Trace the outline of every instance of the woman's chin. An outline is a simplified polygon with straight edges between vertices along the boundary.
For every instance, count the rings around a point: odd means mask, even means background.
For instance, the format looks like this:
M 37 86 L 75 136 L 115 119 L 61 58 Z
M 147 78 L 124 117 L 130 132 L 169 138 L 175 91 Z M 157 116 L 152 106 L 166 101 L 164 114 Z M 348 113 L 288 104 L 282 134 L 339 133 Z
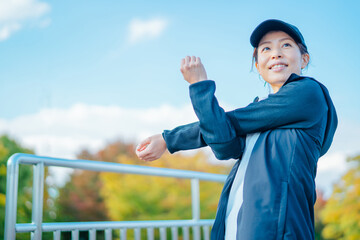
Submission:
M 280 77 L 280 75 L 272 77 L 266 80 L 265 81 L 269 83 L 271 85 L 277 86 L 281 86 L 286 82 L 290 75 L 290 74 L 288 75 L 281 75 Z

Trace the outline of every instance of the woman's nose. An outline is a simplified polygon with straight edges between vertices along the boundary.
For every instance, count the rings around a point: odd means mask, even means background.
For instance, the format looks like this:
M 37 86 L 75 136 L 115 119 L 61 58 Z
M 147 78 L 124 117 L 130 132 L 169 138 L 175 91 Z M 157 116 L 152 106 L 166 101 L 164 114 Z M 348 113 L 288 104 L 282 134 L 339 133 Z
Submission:
M 282 54 L 280 50 L 275 49 L 272 54 L 272 57 L 270 58 L 275 59 L 282 58 Z

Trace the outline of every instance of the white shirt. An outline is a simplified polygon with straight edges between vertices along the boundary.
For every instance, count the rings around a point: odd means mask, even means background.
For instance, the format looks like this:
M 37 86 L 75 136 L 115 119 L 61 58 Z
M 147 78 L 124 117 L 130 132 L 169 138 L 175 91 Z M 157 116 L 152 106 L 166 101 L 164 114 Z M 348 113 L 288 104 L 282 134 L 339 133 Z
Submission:
M 257 140 L 260 134 L 261 133 L 256 133 L 252 134 L 248 134 L 246 137 L 246 144 L 244 152 L 239 166 L 231 188 L 229 195 L 225 223 L 225 240 L 236 240 L 237 228 L 237 217 L 243 201 L 243 184 L 246 171 L 252 151 Z

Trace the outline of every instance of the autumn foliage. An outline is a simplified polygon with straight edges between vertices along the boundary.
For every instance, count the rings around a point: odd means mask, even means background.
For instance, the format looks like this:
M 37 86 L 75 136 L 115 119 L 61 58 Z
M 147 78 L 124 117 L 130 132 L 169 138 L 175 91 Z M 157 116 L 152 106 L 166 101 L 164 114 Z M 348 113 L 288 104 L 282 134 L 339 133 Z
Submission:
M 190 180 L 173 178 L 128 174 L 121 174 L 76 170 L 71 175 L 69 181 L 63 186 L 52 185 L 45 181 L 44 202 L 44 222 L 101 221 L 121 221 L 187 219 L 192 219 Z M 360 155 L 348 159 L 350 168 L 338 183 L 334 185 L 333 193 L 329 199 L 325 199 L 321 191 L 317 191 L 317 200 L 315 206 L 315 239 L 336 239 L 351 240 L 360 239 Z M 81 151 L 77 157 L 81 159 L 136 165 L 224 174 L 229 173 L 229 166 L 209 163 L 207 154 L 201 151 L 191 154 L 166 154 L 159 160 L 152 162 L 145 162 L 138 159 L 135 154 L 133 144 L 117 141 L 107 145 L 97 153 L 92 153 L 88 150 Z M 1 227 L 0 232 L 0 240 L 3 236 L 4 222 L 6 162 L 10 155 L 16 152 L 33 153 L 30 149 L 23 148 L 20 144 L 7 136 L 0 136 L 0 207 L 2 211 L 0 218 Z M 31 223 L 31 209 L 32 171 L 30 166 L 22 166 L 20 170 L 19 186 L 20 192 L 18 202 L 18 223 Z M 200 181 L 201 219 L 214 219 L 220 194 L 222 187 L 222 183 Z M 29 239 L 30 234 L 17 234 L 17 239 Z M 66 232 L 62 235 L 62 239 L 71 239 L 71 234 Z M 87 232 L 80 232 L 80 239 L 87 239 Z M 44 233 L 43 239 L 52 239 L 51 233 Z M 102 233 L 97 233 L 97 239 L 103 239 Z M 49 194 L 49 189 L 55 190 L 56 194 Z
M 334 185 L 334 190 L 325 207 L 321 214 L 322 220 L 325 225 L 322 235 L 325 239 L 360 240 L 360 155 L 347 160 L 352 166 L 342 178 L 341 181 Z
M 192 219 L 190 180 L 162 177 L 129 174 L 83 171 L 76 170 L 72 175 L 71 180 L 61 189 L 58 201 L 59 205 L 59 213 L 68 217 L 58 217 L 63 221 L 91 221 L 112 220 L 117 221 L 126 220 L 130 221 L 137 220 Z M 139 160 L 134 153 L 135 146 L 118 141 L 108 145 L 102 150 L 95 154 L 90 154 L 86 149 L 77 156 L 83 159 L 94 159 L 101 161 L 175 169 L 181 169 L 214 173 L 227 174 L 230 168 L 221 165 L 215 165 L 209 163 L 205 154 L 201 152 L 191 155 L 173 154 L 175 155 L 166 154 L 160 159 L 150 163 Z M 217 206 L 223 183 L 205 182 L 200 181 L 201 219 L 211 219 L 215 217 Z

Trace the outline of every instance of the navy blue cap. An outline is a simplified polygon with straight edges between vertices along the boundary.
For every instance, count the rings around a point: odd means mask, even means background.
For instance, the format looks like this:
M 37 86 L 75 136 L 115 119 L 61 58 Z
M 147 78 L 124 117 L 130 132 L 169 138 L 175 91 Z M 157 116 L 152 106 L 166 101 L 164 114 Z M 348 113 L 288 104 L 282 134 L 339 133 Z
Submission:
M 252 33 L 250 37 L 250 42 L 253 47 L 258 47 L 258 45 L 260 41 L 264 35 L 271 31 L 282 31 L 286 33 L 294 39 L 297 43 L 301 43 L 307 49 L 304 38 L 303 37 L 298 28 L 295 26 L 280 20 L 274 19 L 270 19 L 265 21 L 258 25 Z

